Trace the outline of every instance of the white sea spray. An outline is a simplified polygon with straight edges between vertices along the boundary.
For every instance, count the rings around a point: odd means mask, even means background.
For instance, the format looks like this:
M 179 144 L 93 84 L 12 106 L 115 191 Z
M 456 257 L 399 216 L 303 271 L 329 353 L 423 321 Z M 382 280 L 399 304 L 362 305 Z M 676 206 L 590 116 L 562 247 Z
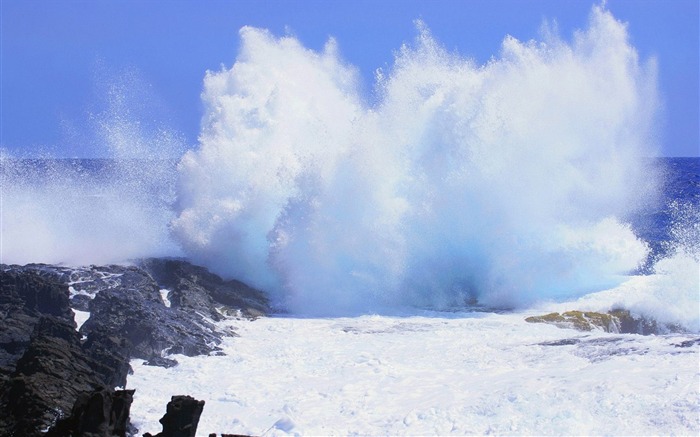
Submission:
M 539 41 L 522 42 L 507 36 L 499 54 L 483 66 L 443 49 L 421 22 L 416 40 L 398 50 L 393 68 L 377 77 L 376 104 L 368 105 L 360 95 L 356 70 L 342 62 L 337 44 L 331 39 L 322 53 L 309 50 L 293 37 L 278 38 L 263 30 L 248 27 L 241 29 L 242 49 L 232 68 L 206 74 L 203 100 L 206 108 L 198 149 L 187 153 L 180 163 L 178 215 L 171 225 L 186 254 L 225 276 L 238 278 L 270 291 L 278 304 L 294 312 L 325 314 L 375 311 L 394 306 L 412 305 L 444 307 L 475 300 L 490 305 L 513 306 L 541 299 L 574 296 L 618 284 L 646 256 L 647 248 L 622 221 L 649 196 L 654 177 L 647 173 L 639 158 L 655 154 L 656 76 L 654 60 L 642 62 L 629 42 L 626 27 L 601 6 L 592 8 L 589 26 L 566 42 L 549 29 Z
M 48 152 L 38 156 L 23 156 L 0 150 L 0 164 L 2 219 L 0 234 L 0 262 L 21 264 L 34 262 L 59 263 L 74 265 L 125 262 L 132 258 L 153 255 L 176 255 L 180 253 L 178 246 L 171 239 L 167 223 L 174 218 L 173 205 L 175 198 L 176 161 L 185 149 L 181 136 L 174 131 L 161 126 L 150 126 L 139 118 L 141 113 L 135 109 L 150 97 L 142 93 L 146 88 L 137 77 L 127 73 L 106 83 L 106 103 L 104 109 L 91 115 L 88 136 L 99 159 L 92 160 L 59 158 Z

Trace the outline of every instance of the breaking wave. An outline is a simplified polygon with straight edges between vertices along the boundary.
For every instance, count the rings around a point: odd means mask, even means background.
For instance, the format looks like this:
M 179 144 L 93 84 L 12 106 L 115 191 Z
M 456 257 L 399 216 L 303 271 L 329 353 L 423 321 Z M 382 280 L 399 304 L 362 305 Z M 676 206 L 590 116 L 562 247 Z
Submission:
M 179 165 L 177 212 L 170 229 L 187 255 L 224 276 L 238 278 L 270 292 L 280 307 L 297 313 L 324 314 L 372 311 L 403 305 L 443 307 L 475 302 L 498 306 L 516 306 L 542 299 L 571 297 L 613 286 L 643 261 L 649 248 L 635 236 L 625 219 L 654 197 L 655 176 L 640 158 L 655 155 L 656 68 L 653 60 L 642 62 L 629 42 L 626 27 L 601 6 L 592 8 L 588 28 L 575 33 L 568 42 L 546 27 L 540 41 L 522 42 L 506 36 L 500 54 L 483 65 L 444 49 L 421 22 L 415 41 L 400 48 L 390 72 L 378 71 L 371 105 L 360 92 L 358 72 L 342 60 L 336 41 L 330 39 L 321 53 L 310 50 L 293 37 L 275 37 L 265 30 L 247 27 L 241 30 L 242 47 L 233 67 L 205 75 L 203 97 L 205 108 L 198 148 L 185 154 Z

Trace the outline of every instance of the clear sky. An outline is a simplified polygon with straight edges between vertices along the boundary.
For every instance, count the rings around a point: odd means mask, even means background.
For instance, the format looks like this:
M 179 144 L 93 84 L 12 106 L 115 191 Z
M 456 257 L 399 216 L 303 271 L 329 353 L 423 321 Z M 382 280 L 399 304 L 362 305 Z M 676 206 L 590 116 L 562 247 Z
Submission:
M 504 36 L 509 34 L 521 40 L 535 39 L 544 19 L 556 20 L 562 37 L 570 39 L 574 30 L 585 28 L 593 1 L 571 0 L 337 0 L 279 1 L 79 0 L 1 0 L 1 146 L 13 151 L 48 149 L 71 156 L 90 156 L 90 145 L 80 139 L 84 126 L 104 101 L 105 85 L 116 77 L 132 75 L 149 102 L 147 115 L 183 134 L 188 145 L 196 144 L 202 108 L 199 100 L 205 71 L 233 65 L 239 44 L 238 30 L 245 25 L 267 28 L 276 35 L 292 34 L 310 49 L 321 49 L 330 35 L 336 38 L 343 58 L 358 68 L 367 88 L 371 88 L 375 69 L 392 65 L 393 52 L 416 35 L 414 19 L 422 19 L 445 47 L 482 63 L 497 55 Z M 661 136 L 664 156 L 699 156 L 699 0 L 608 0 L 606 5 L 616 18 L 628 23 L 631 40 L 643 59 L 657 57 L 659 68 L 659 86 L 664 105 Z

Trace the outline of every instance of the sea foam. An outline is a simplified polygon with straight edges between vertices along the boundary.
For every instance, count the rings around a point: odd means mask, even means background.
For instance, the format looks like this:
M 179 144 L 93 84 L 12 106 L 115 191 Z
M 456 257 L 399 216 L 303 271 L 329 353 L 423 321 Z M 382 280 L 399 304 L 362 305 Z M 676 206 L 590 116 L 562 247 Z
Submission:
M 276 37 L 265 30 L 247 27 L 240 30 L 241 50 L 233 67 L 206 74 L 202 96 L 205 108 L 198 148 L 185 154 L 179 165 L 177 216 L 171 223 L 172 232 L 188 256 L 227 277 L 236 277 L 270 292 L 279 307 L 298 313 L 331 314 L 373 311 L 404 305 L 444 307 L 474 302 L 498 306 L 515 306 L 543 299 L 570 297 L 616 285 L 643 260 L 648 250 L 624 221 L 653 195 L 654 178 L 639 158 L 655 155 L 657 100 L 655 61 L 641 61 L 629 41 L 626 27 L 601 6 L 593 6 L 588 27 L 566 41 L 545 27 L 540 41 L 522 42 L 506 36 L 500 54 L 483 65 L 444 49 L 419 22 L 417 38 L 399 49 L 392 69 L 377 74 L 374 98 L 361 95 L 357 70 L 343 61 L 332 38 L 321 53 L 308 49 L 292 36 Z

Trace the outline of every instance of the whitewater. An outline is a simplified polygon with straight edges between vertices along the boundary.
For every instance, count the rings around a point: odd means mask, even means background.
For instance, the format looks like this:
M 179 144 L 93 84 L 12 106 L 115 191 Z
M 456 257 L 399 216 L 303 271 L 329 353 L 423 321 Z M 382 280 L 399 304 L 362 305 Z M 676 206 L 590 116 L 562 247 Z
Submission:
M 526 323 L 521 315 L 431 313 L 404 317 L 364 316 L 353 318 L 266 318 L 251 322 L 232 322 L 242 337 L 227 339 L 223 344 L 226 357 L 176 357 L 180 364 L 172 369 L 149 367 L 136 360 L 129 383 L 136 387 L 131 421 L 141 429 L 159 429 L 158 422 L 172 393 L 187 393 L 206 402 L 198 429 L 201 435 L 224 432 L 254 435 L 682 435 L 695 435 L 700 427 L 698 393 L 698 349 L 677 347 L 687 337 L 591 334 Z
M 521 41 L 506 35 L 500 52 L 483 65 L 441 46 L 424 22 L 416 22 L 417 36 L 396 51 L 393 66 L 377 70 L 373 89 L 364 90 L 358 71 L 342 59 L 342 42 L 331 38 L 322 51 L 311 51 L 295 38 L 251 27 L 240 29 L 241 48 L 233 65 L 205 73 L 202 97 L 204 112 L 197 146 L 187 148 L 178 133 L 132 119 L 129 105 L 138 103 L 127 81 L 110 88 L 108 109 L 95 120 L 96 140 L 110 151 L 110 159 L 85 163 L 42 156 L 34 160 L 2 153 L 0 262 L 22 264 L 37 262 L 71 265 L 122 263 L 148 256 L 185 257 L 228 279 L 234 277 L 268 293 L 277 314 L 253 321 L 231 319 L 221 322 L 241 335 L 225 339 L 222 356 L 176 357 L 179 365 L 165 370 L 134 359 L 126 388 L 136 388 L 131 417 L 140 432 L 157 432 L 166 402 L 174 394 L 187 394 L 206 401 L 198 432 L 262 435 L 443 435 L 504 434 L 697 435 L 700 431 L 700 326 L 700 197 L 697 186 L 668 200 L 668 174 L 649 157 L 658 156 L 661 102 L 654 59 L 641 59 L 630 42 L 627 27 L 602 6 L 592 7 L 588 26 L 566 39 L 545 23 L 538 41 Z M 524 322 L 528 316 L 572 310 L 604 312 L 619 308 L 679 329 L 653 336 L 580 331 Z M 661 211 L 669 222 L 657 222 Z

